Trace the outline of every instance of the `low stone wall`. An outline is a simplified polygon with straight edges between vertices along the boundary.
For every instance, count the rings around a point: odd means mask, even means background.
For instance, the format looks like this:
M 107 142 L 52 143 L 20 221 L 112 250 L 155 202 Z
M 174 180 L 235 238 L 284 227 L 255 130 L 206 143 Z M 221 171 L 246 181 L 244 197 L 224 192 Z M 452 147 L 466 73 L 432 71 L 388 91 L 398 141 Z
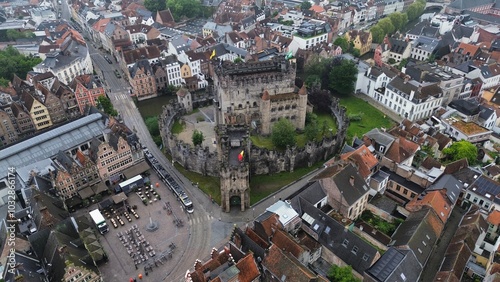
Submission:
M 349 124 L 345 108 L 340 106 L 338 99 L 334 99 L 331 106 L 332 113 L 337 123 L 337 133 L 330 137 L 326 137 L 322 140 L 317 142 L 308 142 L 304 148 L 290 147 L 283 151 L 269 150 L 252 145 L 249 157 L 250 163 L 250 175 L 270 174 L 288 171 L 303 167 L 309 167 L 318 162 L 326 160 L 340 150 L 344 142 Z M 202 148 L 200 145 L 194 148 L 189 144 L 177 139 L 170 131 L 174 122 L 179 119 L 185 113 L 183 108 L 178 103 L 173 103 L 164 106 L 159 121 L 160 130 L 163 143 L 168 154 L 170 154 L 174 160 L 180 163 L 185 169 L 205 175 L 218 176 L 220 170 L 217 152 L 210 152 L 208 148 Z

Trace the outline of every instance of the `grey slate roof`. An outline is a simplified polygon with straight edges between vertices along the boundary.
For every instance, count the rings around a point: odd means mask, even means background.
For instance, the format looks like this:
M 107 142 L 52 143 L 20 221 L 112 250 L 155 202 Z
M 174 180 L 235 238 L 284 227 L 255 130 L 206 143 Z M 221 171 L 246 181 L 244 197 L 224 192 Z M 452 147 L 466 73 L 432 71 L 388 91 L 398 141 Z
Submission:
M 419 36 L 413 43 L 413 47 L 411 48 L 416 48 L 427 51 L 428 52 L 434 52 L 437 48 L 439 44 L 439 39 L 429 37 L 425 36 Z
M 83 244 L 73 223 L 75 218 L 69 218 L 60 222 L 52 229 L 43 229 L 29 236 L 28 239 L 35 253 L 40 260 L 52 265 L 48 270 L 52 282 L 53 281 L 62 281 L 65 271 L 65 261 L 67 260 L 73 263 L 77 266 L 82 266 L 98 274 L 97 268 L 94 265 L 89 253 Z M 56 250 L 64 246 L 65 251 L 61 253 Z
M 390 51 L 394 53 L 401 54 L 404 52 L 408 45 L 408 42 L 404 41 L 406 40 L 401 40 L 393 38 L 389 38 L 390 44 L 391 42 L 391 47 Z
M 472 192 L 482 196 L 498 204 L 500 204 L 500 198 L 497 197 L 497 195 L 500 195 L 500 183 L 493 180 L 487 177 L 482 175 L 482 176 L 478 177 L 475 182 L 471 185 L 469 186 L 468 190 Z
M 67 154 L 60 150 L 56 156 L 56 160 L 68 171 L 71 171 L 71 169 L 73 165 L 74 162 L 73 161 Z
M 314 232 L 318 235 L 318 242 L 320 243 L 359 273 L 364 273 L 365 270 L 369 268 L 372 262 L 379 252 L 376 249 L 352 232 L 347 229 L 341 224 L 303 199 L 299 197 L 299 207 L 297 211 L 303 219 L 303 224 L 306 225 Z M 314 220 L 312 224 L 304 221 L 304 215 L 306 214 Z M 356 247 L 357 248 L 356 252 L 352 249 Z
M 144 72 L 149 75 L 153 75 L 154 73 L 152 69 L 151 65 L 147 59 L 142 59 L 138 61 L 130 68 L 130 75 L 133 79 L 139 69 L 144 69 Z
M 435 190 L 446 189 L 447 198 L 449 199 L 452 204 L 455 204 L 463 188 L 463 184 L 457 180 L 454 176 L 450 174 L 446 174 L 439 178 L 437 182 L 433 183 L 431 186 L 426 189 L 426 191 L 431 191 Z
M 392 237 L 391 245 L 396 247 L 401 246 L 401 247 L 405 246 L 410 248 L 414 253 L 416 255 L 417 259 L 421 266 L 424 266 L 437 240 L 440 236 L 441 229 L 437 230 L 440 234 L 436 234 L 434 227 L 435 227 L 436 221 L 440 223 L 439 219 L 432 209 L 425 207 L 421 210 L 416 212 L 412 212 L 403 223 L 399 225 Z
M 301 192 L 295 197 L 291 200 L 292 205 L 294 208 L 297 207 L 299 197 L 314 205 L 323 199 L 327 196 L 323 189 L 319 183 L 319 181 L 315 181 L 309 186 Z
M 422 269 L 417 260 L 413 251 L 409 250 L 397 249 L 393 247 L 390 247 L 375 264 L 366 271 L 366 274 L 377 281 L 381 282 L 410 281 L 418 281 L 421 273 Z
M 479 117 L 480 119 L 487 120 L 493 115 L 494 111 L 491 109 L 482 105 L 479 105 L 479 111 L 480 109 Z
M 477 104 L 467 100 L 461 99 L 457 100 L 453 100 L 453 101 L 449 103 L 449 107 L 450 107 L 468 116 L 470 116 L 477 115 L 479 112 L 479 108 Z
M 351 164 L 349 164 L 339 172 L 333 176 L 333 181 L 337 187 L 341 192 L 344 199 L 349 205 L 353 204 L 365 195 L 369 190 L 369 189 L 365 181 L 361 176 L 356 168 Z M 355 179 L 354 180 L 354 185 L 350 184 L 351 178 Z
M 9 167 L 23 167 L 29 164 L 48 158 L 55 156 L 61 148 L 71 148 L 82 144 L 92 139 L 93 137 L 102 135 L 102 130 L 106 127 L 100 113 L 96 113 L 81 118 L 40 134 L 29 139 L 15 144 L 4 149 L 0 150 L 0 175 L 6 177 Z
M 393 136 L 385 132 L 384 132 L 377 128 L 374 128 L 365 134 L 365 136 L 373 140 L 377 143 L 383 145 L 387 148 L 392 144 L 395 139 Z

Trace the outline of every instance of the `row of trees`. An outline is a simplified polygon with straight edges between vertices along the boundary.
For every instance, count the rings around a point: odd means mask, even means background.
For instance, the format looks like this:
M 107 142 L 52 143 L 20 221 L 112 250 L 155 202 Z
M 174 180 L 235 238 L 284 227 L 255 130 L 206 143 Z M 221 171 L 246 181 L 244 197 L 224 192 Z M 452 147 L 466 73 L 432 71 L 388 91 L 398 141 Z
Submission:
M 214 7 L 206 7 L 202 6 L 201 1 L 197 0 L 145 0 L 144 3 L 145 8 L 154 13 L 164 10 L 167 8 L 169 8 L 173 16 L 176 21 L 182 20 L 184 18 L 190 18 L 210 16 L 214 13 Z
M 14 41 L 18 39 L 29 38 L 34 38 L 36 37 L 34 33 L 30 31 L 23 31 L 23 32 L 13 29 L 10 29 L 6 30 L 1 30 L 0 33 L 0 41 Z
M 358 57 L 360 56 L 360 50 L 356 48 L 354 48 L 354 43 L 351 41 L 346 41 L 348 40 L 344 37 L 338 37 L 334 42 L 335 45 L 341 47 L 343 51 L 343 52 L 352 54 L 353 56 Z
M 403 31 L 403 29 L 409 21 L 412 21 L 416 19 L 423 13 L 425 8 L 426 2 L 425 0 L 418 0 L 410 5 L 406 11 L 402 13 L 398 12 L 390 14 L 389 16 L 378 21 L 379 22 L 370 29 L 372 35 L 372 39 L 374 43 L 382 43 L 383 40 L 386 34 L 391 34 L 397 31 Z
M 328 58 L 323 58 L 319 56 L 315 56 L 308 61 L 305 67 L 305 82 L 308 87 L 324 89 L 329 89 L 333 94 L 348 95 L 354 93 L 358 71 L 354 62 L 340 57 Z
M 37 58 L 32 56 L 25 56 L 21 54 L 18 50 L 11 46 L 9 46 L 0 52 L 0 64 L 3 68 L 0 68 L 0 85 L 4 86 L 8 86 L 9 82 L 13 80 L 14 74 L 22 78 L 25 78 L 27 73 L 32 70 L 33 67 L 42 62 L 41 58 Z

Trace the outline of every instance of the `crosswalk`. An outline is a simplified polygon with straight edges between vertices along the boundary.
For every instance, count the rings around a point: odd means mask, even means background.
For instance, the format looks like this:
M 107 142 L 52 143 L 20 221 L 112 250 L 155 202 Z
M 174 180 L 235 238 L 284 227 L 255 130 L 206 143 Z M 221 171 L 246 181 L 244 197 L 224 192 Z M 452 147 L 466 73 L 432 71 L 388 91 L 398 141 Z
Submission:
M 128 94 L 122 94 L 116 93 L 115 95 L 114 93 L 115 99 L 116 100 L 124 100 L 128 99 Z
M 198 224 L 205 221 L 211 221 L 213 218 L 213 216 L 209 215 L 195 215 L 191 216 L 188 216 L 188 222 L 192 225 Z

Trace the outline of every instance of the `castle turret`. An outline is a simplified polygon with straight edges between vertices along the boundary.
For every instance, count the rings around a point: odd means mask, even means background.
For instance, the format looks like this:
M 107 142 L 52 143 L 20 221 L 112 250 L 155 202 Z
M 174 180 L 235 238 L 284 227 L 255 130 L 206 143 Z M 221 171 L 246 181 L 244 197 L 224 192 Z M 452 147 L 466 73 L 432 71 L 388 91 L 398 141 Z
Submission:
M 192 98 L 191 94 L 187 88 L 182 87 L 176 92 L 178 99 L 178 103 L 181 104 L 186 111 L 186 113 L 189 113 L 193 111 Z
M 261 129 L 263 134 L 270 134 L 270 96 L 267 90 L 264 90 L 260 103 L 261 123 Z
M 305 128 L 305 124 L 307 108 L 307 99 L 308 101 L 307 89 L 305 83 L 304 83 L 300 89 L 298 93 L 299 95 L 299 103 L 298 107 L 299 109 L 298 113 L 297 124 L 296 125 L 297 129 L 302 130 Z

